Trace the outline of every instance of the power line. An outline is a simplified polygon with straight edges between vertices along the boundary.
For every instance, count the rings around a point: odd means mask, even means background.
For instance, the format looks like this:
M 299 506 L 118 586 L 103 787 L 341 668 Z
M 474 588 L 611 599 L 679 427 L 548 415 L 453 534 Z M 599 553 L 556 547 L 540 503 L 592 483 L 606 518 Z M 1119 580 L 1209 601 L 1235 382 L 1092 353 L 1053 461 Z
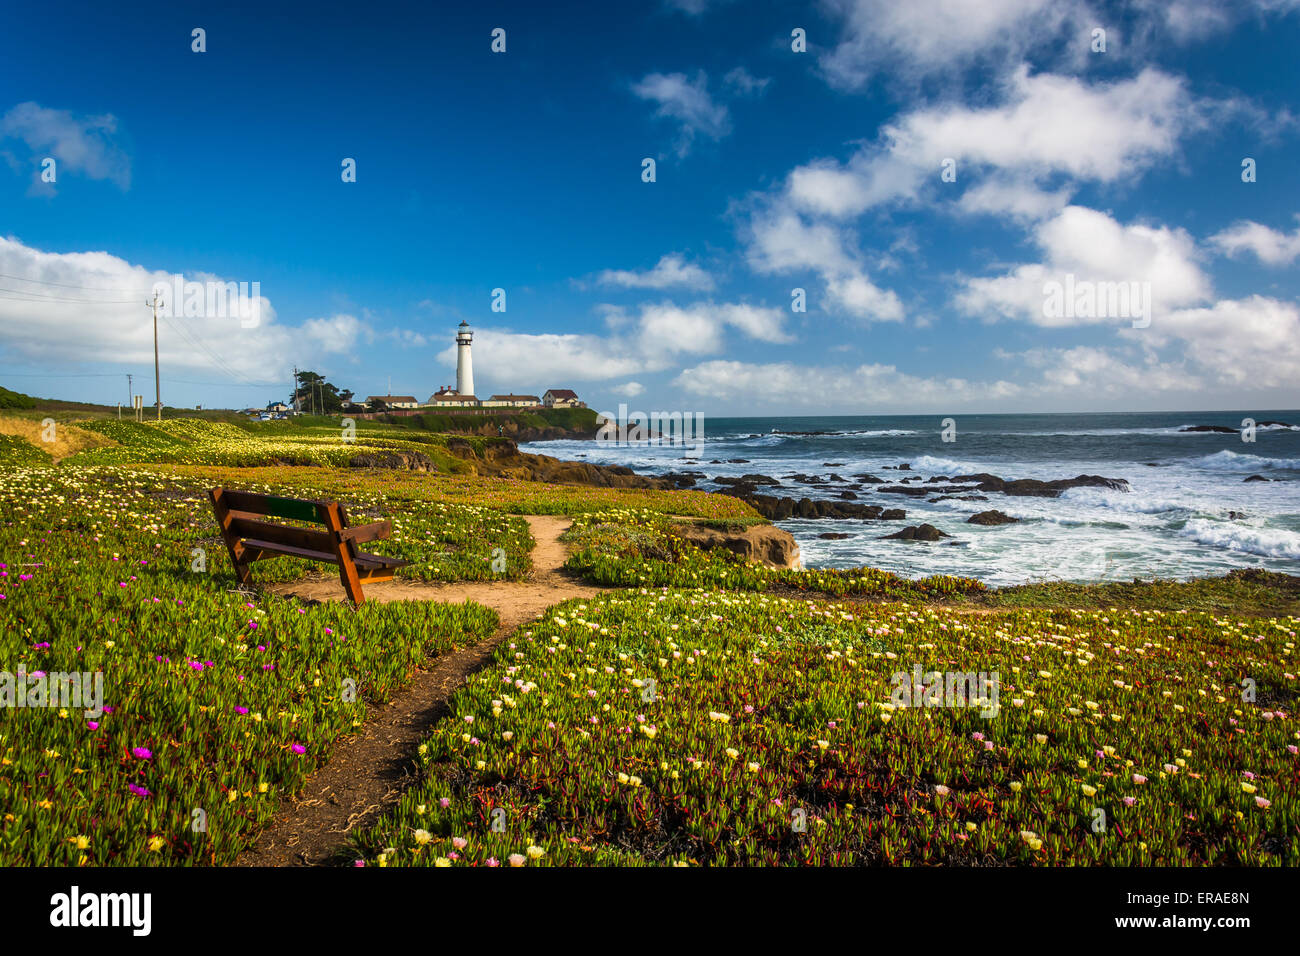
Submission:
M 108 305 L 121 305 L 130 304 L 133 300 L 113 300 L 78 298 L 35 292 L 28 290 L 19 290 L 0 288 L 0 294 L 15 301 L 46 302 L 67 302 L 83 304 Z
M 49 280 L 44 280 L 21 276 L 0 273 L 0 278 L 5 278 L 51 286 L 81 289 L 89 291 L 95 291 L 116 292 L 136 294 L 142 290 L 130 289 L 97 287 L 70 283 L 62 283 Z

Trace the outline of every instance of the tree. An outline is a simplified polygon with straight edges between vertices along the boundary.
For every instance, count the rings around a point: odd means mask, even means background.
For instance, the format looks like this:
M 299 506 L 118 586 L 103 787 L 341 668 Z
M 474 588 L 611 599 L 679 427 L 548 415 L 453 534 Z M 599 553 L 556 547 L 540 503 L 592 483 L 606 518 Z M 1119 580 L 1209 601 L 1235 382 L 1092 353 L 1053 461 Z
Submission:
M 297 373 L 297 386 L 290 399 L 290 404 L 300 411 L 318 414 L 328 414 L 339 412 L 345 399 L 336 386 L 326 381 L 324 377 L 312 371 L 306 370 Z

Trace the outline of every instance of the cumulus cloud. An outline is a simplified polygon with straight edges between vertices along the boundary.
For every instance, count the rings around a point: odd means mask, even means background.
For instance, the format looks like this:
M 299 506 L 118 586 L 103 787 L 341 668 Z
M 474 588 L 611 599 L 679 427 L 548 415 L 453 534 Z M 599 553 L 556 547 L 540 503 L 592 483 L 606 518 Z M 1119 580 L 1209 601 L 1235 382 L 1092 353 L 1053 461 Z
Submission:
M 839 28 L 839 38 L 819 59 L 821 69 L 832 86 L 858 90 L 883 71 L 895 79 L 915 80 L 934 73 L 945 74 L 980 63 L 1000 64 L 1050 46 L 1059 47 L 1067 32 L 1076 39 L 1075 60 L 1087 53 L 1085 26 L 1088 7 L 1080 3 L 1063 3 L 1058 0 L 909 0 L 905 4 L 887 0 L 823 0 L 822 6 Z
M 797 274 L 806 270 L 822 278 L 829 307 L 863 321 L 900 321 L 904 314 L 903 305 L 894 291 L 881 288 L 871 281 L 858 253 L 850 247 L 850 238 L 842 228 L 826 223 L 811 223 L 787 207 L 777 204 L 752 213 L 744 226 L 747 262 L 755 271 L 768 274 Z
M 821 158 L 794 169 L 786 180 L 786 196 L 795 209 L 819 216 L 848 219 L 876 206 L 916 200 L 924 183 L 938 184 L 942 162 L 955 159 L 959 184 L 970 178 L 972 170 L 993 169 L 1003 174 L 967 201 L 973 210 L 1025 212 L 1044 205 L 1040 184 L 1053 177 L 1107 183 L 1130 177 L 1174 153 L 1181 135 L 1204 123 L 1205 105 L 1192 100 L 1182 80 L 1151 68 L 1124 81 L 1091 84 L 1073 77 L 1050 74 L 1031 75 L 1023 65 L 1002 84 L 1000 105 L 973 108 L 954 104 L 917 109 L 884 126 L 876 142 L 861 146 L 846 163 Z
M 1198 264 L 1195 243 L 1184 230 L 1141 224 L 1123 225 L 1106 214 L 1080 206 L 1070 206 L 1036 226 L 1032 239 L 1045 253 L 1043 262 L 1022 265 L 998 277 L 967 279 L 956 301 L 965 312 L 985 318 L 1008 317 L 1048 326 L 1126 322 L 1097 311 L 1092 315 L 1044 315 L 1045 283 L 1065 283 L 1071 274 L 1076 281 L 1116 283 L 1149 282 L 1155 322 L 1172 308 L 1201 303 L 1211 295 L 1211 284 Z
M 559 381 L 600 381 L 671 369 L 683 355 L 707 355 L 724 349 L 727 329 L 733 329 L 756 341 L 781 344 L 791 339 L 783 327 L 784 315 L 780 309 L 741 303 L 694 302 L 683 306 L 668 300 L 642 304 L 631 310 L 615 307 L 607 308 L 607 323 L 613 331 L 609 336 L 586 334 L 534 334 L 492 329 L 475 330 L 475 376 L 507 384 L 511 387 L 553 387 Z M 450 344 L 437 355 L 443 366 L 455 367 L 456 347 Z
M 30 153 L 35 184 L 40 184 L 40 161 L 47 156 L 57 160 L 57 174 L 71 173 L 97 180 L 108 180 L 124 190 L 130 187 L 131 165 L 127 152 L 114 140 L 118 133 L 118 120 L 111 114 L 89 116 L 43 107 L 34 102 L 24 102 L 13 107 L 0 118 L 0 140 L 20 140 Z
M 1249 252 L 1266 265 L 1275 266 L 1288 265 L 1300 257 L 1300 226 L 1289 234 L 1252 221 L 1243 221 L 1210 237 L 1208 242 L 1222 253 L 1231 257 L 1238 257 Z
M 681 287 L 703 291 L 711 290 L 714 286 L 714 279 L 700 266 L 687 262 L 681 254 L 671 253 L 662 257 L 652 269 L 643 271 L 605 270 L 598 275 L 597 281 L 603 284 L 635 289 L 664 289 L 672 287 Z
M 1014 397 L 1021 389 L 1006 381 L 979 383 L 957 378 L 925 378 L 905 374 L 892 365 L 866 364 L 853 368 L 804 366 L 787 362 L 761 364 L 715 359 L 684 370 L 671 382 L 675 387 L 693 395 L 722 402 L 746 401 L 765 408 L 807 408 L 824 409 L 828 406 L 870 408 L 937 408 Z
M 1179 341 L 1187 357 L 1197 363 L 1219 384 L 1253 388 L 1295 388 L 1296 370 L 1300 365 L 1300 305 L 1254 294 L 1242 299 L 1218 301 L 1207 307 L 1176 310 L 1156 322 L 1147 330 L 1157 342 Z
M 178 371 L 241 384 L 288 381 L 293 362 L 314 362 L 325 356 L 357 352 L 379 334 L 407 336 L 401 329 L 378 334 L 369 323 L 348 314 L 308 319 L 295 328 L 281 324 L 270 299 L 260 296 L 253 323 L 231 311 L 226 314 L 187 315 L 186 302 L 169 302 L 176 274 L 137 265 L 106 252 L 50 253 L 28 246 L 13 237 L 0 238 L 0 272 L 8 276 L 0 293 L 0 356 L 50 367 L 62 363 L 108 364 L 118 367 L 153 365 L 153 322 L 145 302 L 157 286 L 164 288 L 159 323 L 159 356 L 165 377 Z M 239 279 L 201 272 L 182 272 L 185 283 L 239 283 Z

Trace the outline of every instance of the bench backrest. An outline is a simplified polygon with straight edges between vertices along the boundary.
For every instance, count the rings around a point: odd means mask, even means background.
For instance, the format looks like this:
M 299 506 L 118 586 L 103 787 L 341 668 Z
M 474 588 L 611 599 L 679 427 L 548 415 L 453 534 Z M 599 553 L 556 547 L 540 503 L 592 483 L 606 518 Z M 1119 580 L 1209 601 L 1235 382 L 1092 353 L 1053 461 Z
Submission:
M 220 498 L 226 509 L 259 515 L 328 525 L 328 510 L 331 503 L 317 500 L 300 499 L 217 488 L 213 492 L 214 498 Z

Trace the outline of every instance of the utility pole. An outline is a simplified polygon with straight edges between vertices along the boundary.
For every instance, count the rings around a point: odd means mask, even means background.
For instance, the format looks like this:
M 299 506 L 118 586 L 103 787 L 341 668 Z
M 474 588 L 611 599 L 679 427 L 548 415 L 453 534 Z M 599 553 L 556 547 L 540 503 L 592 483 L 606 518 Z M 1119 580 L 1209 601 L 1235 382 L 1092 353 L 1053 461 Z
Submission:
M 134 406 L 134 396 L 132 380 L 133 378 L 132 374 L 128 373 L 127 376 L 128 380 L 129 402 L 132 407 Z
M 156 407 L 156 413 L 157 421 L 161 422 L 161 407 L 158 347 L 157 310 L 160 301 L 157 292 L 155 292 L 152 301 L 145 301 L 147 306 L 152 306 L 153 312 L 153 326 L 155 361 Z
M 291 400 L 294 412 L 297 413 L 301 411 L 300 406 L 300 401 L 298 393 L 299 382 L 298 381 L 298 370 L 295 365 L 294 370 L 293 386 L 291 393 Z

